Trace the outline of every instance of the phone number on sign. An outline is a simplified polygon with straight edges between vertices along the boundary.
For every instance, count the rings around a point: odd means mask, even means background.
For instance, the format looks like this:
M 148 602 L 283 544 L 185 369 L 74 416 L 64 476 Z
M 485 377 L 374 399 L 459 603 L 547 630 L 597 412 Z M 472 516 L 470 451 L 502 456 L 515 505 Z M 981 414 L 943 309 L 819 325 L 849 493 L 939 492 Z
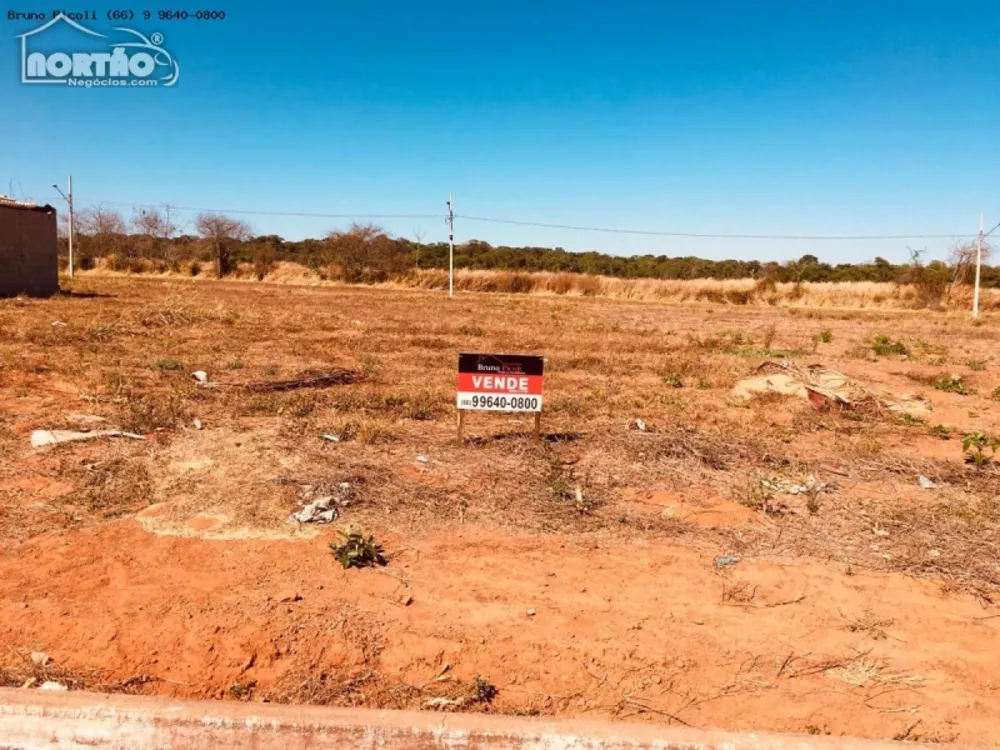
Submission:
M 512 411 L 535 412 L 541 411 L 542 400 L 540 396 L 520 396 L 459 393 L 458 398 L 458 409 Z
M 224 20 L 227 12 L 220 10 L 210 10 L 204 9 L 191 11 L 183 10 L 166 10 L 154 11 L 146 10 L 137 12 L 129 10 L 112 10 L 107 12 L 107 18 L 111 21 L 132 21 L 138 19 L 146 20 L 173 21 L 200 20 Z

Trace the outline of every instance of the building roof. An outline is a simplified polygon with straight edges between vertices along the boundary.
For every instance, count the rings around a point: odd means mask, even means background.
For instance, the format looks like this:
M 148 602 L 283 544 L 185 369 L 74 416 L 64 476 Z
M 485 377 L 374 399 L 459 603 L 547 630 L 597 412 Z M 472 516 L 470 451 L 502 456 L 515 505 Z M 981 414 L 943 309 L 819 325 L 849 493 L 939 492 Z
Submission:
M 0 208 L 4 208 L 35 211 L 47 213 L 55 212 L 55 208 L 47 204 L 43 206 L 30 202 L 19 201 L 6 195 L 0 194 Z

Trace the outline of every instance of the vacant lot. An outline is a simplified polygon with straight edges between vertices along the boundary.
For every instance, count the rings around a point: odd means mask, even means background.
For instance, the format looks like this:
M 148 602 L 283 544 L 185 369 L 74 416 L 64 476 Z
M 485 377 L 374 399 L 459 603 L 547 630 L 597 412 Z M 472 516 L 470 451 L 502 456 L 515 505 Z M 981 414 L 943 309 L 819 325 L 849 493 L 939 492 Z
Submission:
M 1000 478 L 988 441 L 1000 432 L 1000 320 L 977 325 L 957 314 L 668 305 L 600 299 L 465 294 L 450 302 L 439 292 L 87 278 L 57 299 L 0 302 L 0 684 L 34 684 L 53 679 L 71 687 L 218 698 L 628 718 L 730 728 L 1000 743 L 1000 499 Z M 544 353 L 548 362 L 542 442 L 530 440 L 531 418 L 471 415 L 464 447 L 455 445 L 454 371 L 459 351 Z M 739 401 L 729 391 L 767 359 L 832 366 L 882 396 L 923 395 L 932 410 L 915 418 L 880 407 L 818 409 L 806 399 L 770 394 Z M 390 562 L 385 568 L 343 570 L 327 547 L 340 530 L 374 535 Z M 119 429 L 146 435 L 31 448 L 33 429 Z M 332 526 L 294 525 L 287 518 L 306 502 L 331 493 L 343 501 Z M 343 369 L 348 383 L 318 386 L 314 378 Z M 983 434 L 964 451 L 963 434 Z M 209 387 L 191 377 L 205 370 Z

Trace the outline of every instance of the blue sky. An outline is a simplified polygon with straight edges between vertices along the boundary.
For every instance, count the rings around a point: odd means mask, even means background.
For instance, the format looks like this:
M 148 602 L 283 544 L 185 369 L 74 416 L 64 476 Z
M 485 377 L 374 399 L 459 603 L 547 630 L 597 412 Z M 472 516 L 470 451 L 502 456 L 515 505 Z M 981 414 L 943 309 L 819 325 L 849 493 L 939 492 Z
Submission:
M 349 214 L 438 214 L 453 191 L 458 213 L 550 223 L 705 233 L 843 235 L 974 232 L 982 210 L 989 227 L 1000 221 L 1000 3 L 994 2 L 600 2 L 333 2 L 239 2 L 222 21 L 158 21 L 154 12 L 169 4 L 125 7 L 153 10 L 154 20 L 120 24 L 148 33 L 160 30 L 182 73 L 174 88 L 89 90 L 19 83 L 20 35 L 38 23 L 6 20 L 8 10 L 51 12 L 52 2 L 4 5 L 0 36 L 0 189 L 42 201 L 59 201 L 50 184 L 73 173 L 78 202 L 114 201 L 216 208 Z M 810 252 L 829 262 L 907 258 L 907 245 L 942 257 L 950 239 L 839 242 L 711 239 L 616 235 L 457 220 L 456 238 L 626 254 L 643 253 L 783 260 Z M 347 225 L 348 219 L 245 216 L 257 232 L 300 238 Z M 379 222 L 395 234 L 441 241 L 448 235 L 441 219 L 389 219 Z M 110 35 L 105 6 L 94 5 L 103 20 L 83 25 Z

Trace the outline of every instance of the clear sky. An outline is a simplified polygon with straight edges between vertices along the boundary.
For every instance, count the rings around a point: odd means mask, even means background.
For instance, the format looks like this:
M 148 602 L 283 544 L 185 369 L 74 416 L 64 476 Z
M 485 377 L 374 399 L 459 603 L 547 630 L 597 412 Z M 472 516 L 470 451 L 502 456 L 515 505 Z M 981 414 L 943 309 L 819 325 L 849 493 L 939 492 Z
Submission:
M 60 200 L 49 185 L 73 173 L 78 203 L 113 201 L 213 208 L 349 214 L 443 214 L 448 193 L 454 191 L 457 213 L 550 223 L 703 233 L 839 235 L 975 233 L 980 210 L 990 226 L 1000 221 L 1000 1 L 980 1 L 606 2 L 551 0 L 488 2 L 401 1 L 185 3 L 91 5 L 101 18 L 84 26 L 109 35 L 115 25 L 164 34 L 163 45 L 180 64 L 180 79 L 171 89 L 89 89 L 20 84 L 20 39 L 38 22 L 8 19 L 8 12 L 52 11 L 52 1 L 4 0 L 0 42 L 0 190 L 54 205 Z M 783 260 L 812 252 L 825 261 L 906 260 L 908 245 L 941 257 L 952 241 L 945 239 L 810 241 L 711 239 L 605 234 L 457 220 L 455 238 L 611 252 Z M 347 225 L 347 219 L 245 216 L 256 231 L 297 239 Z M 380 220 L 394 234 L 446 240 L 446 224 L 437 218 Z M 157 10 L 225 9 L 225 21 L 159 21 Z M 113 7 L 153 11 L 151 21 L 110 23 L 103 14 Z

